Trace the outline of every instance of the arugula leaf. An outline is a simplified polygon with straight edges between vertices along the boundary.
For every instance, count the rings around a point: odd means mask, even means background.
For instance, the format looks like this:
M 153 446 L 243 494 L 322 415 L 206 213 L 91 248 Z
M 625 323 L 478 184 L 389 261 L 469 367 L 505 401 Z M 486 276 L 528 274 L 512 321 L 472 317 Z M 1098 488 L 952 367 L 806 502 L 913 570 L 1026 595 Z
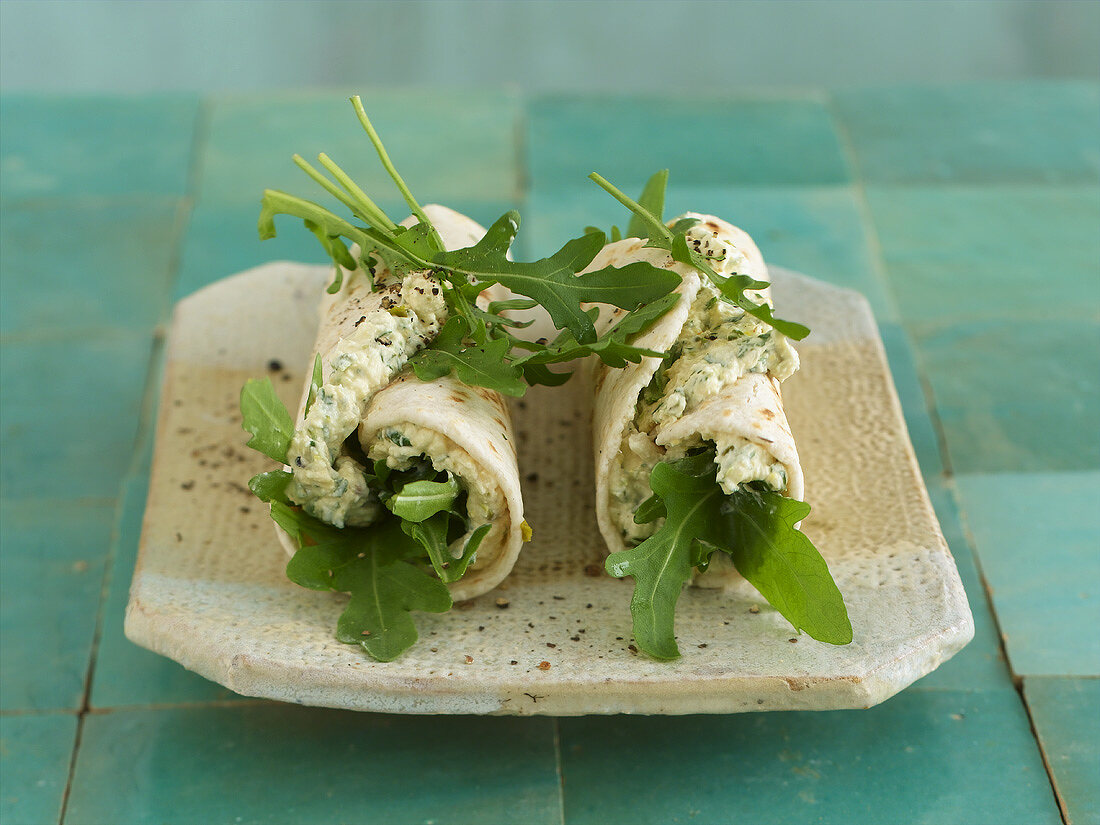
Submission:
M 775 318 L 768 304 L 757 304 L 744 295 L 745 288 L 760 289 L 769 284 L 742 276 L 735 276 L 731 279 L 724 278 L 711 267 L 707 258 L 689 247 L 684 233 L 695 221 L 688 219 L 679 220 L 671 230 L 665 226 L 660 217 L 645 206 L 629 198 L 599 174 L 593 172 L 589 177 L 631 211 L 637 222 L 639 237 L 649 237 L 648 246 L 666 250 L 674 260 L 692 267 L 707 276 L 727 301 L 733 303 L 792 339 L 801 340 L 809 334 L 809 328 L 799 323 Z M 643 197 L 656 201 L 655 193 L 650 191 L 650 185 L 659 186 L 653 181 L 662 173 L 657 173 L 647 184 Z
M 248 483 L 249 488 L 261 501 L 268 502 L 278 501 L 284 504 L 290 504 L 285 491 L 293 477 L 291 473 L 281 470 L 261 473 L 252 477 Z
M 467 343 L 466 339 L 469 328 L 468 322 L 460 316 L 454 315 L 446 322 L 431 347 L 417 352 L 408 361 L 418 378 L 423 381 L 435 380 L 454 371 L 458 379 L 469 385 L 483 386 L 511 396 L 522 396 L 526 390 L 520 369 L 505 360 L 511 345 L 507 339 L 484 340 L 480 343 Z
M 434 569 L 441 580 L 446 583 L 459 581 L 473 559 L 480 544 L 491 528 L 491 524 L 483 524 L 471 534 L 460 557 L 452 556 L 447 538 L 454 520 L 451 513 L 441 512 L 422 522 L 404 521 L 400 526 L 405 534 L 419 542 L 428 554 Z
M 419 545 L 400 531 L 398 520 L 390 520 L 371 528 L 337 531 L 341 535 L 324 542 L 302 547 L 287 565 L 288 578 L 306 588 L 351 593 L 350 602 L 338 620 L 337 637 L 342 642 L 358 644 L 379 661 L 391 661 L 417 642 L 417 633 L 409 611 L 445 612 L 452 606 L 451 596 L 444 583 L 406 560 L 420 553 Z
M 609 555 L 605 568 L 615 577 L 633 576 L 636 582 L 631 604 L 637 646 L 655 658 L 668 660 L 679 655 L 674 636 L 675 606 L 684 583 L 690 579 L 692 568 L 705 569 L 716 550 L 729 554 L 739 572 L 795 627 L 819 641 L 841 645 L 852 641 L 852 632 L 843 598 L 817 549 L 795 525 L 809 513 L 809 505 L 770 491 L 743 489 L 728 497 L 716 481 L 713 449 L 677 461 L 660 463 L 651 472 L 650 485 L 654 495 L 636 510 L 635 521 L 642 524 L 666 516 L 657 532 L 636 547 Z
M 246 445 L 284 464 L 294 429 L 293 422 L 285 406 L 276 394 L 270 378 L 249 379 L 241 390 L 240 407 L 243 416 L 242 427 L 253 436 Z
M 557 329 L 568 329 L 581 344 L 596 340 L 596 332 L 591 319 L 581 306 L 583 302 L 604 303 L 631 310 L 667 294 L 681 282 L 678 275 L 643 262 L 619 269 L 609 267 L 580 276 L 576 275 L 588 266 L 605 244 L 603 233 L 592 233 L 570 240 L 552 256 L 529 263 L 508 261 L 506 255 L 519 228 L 519 214 L 512 210 L 496 221 L 478 243 L 470 248 L 437 254 L 434 263 L 485 283 L 500 283 L 515 293 L 536 300 L 548 313 Z
M 401 490 L 385 501 L 385 506 L 399 518 L 407 522 L 423 522 L 439 513 L 450 509 L 461 492 L 458 480 L 448 472 L 447 481 L 440 482 L 424 480 L 405 484 Z
M 808 538 L 794 526 L 810 513 L 810 505 L 771 491 L 738 490 L 727 503 L 727 520 L 731 527 L 730 538 L 720 547 L 730 554 L 737 569 L 796 629 L 803 630 L 814 639 L 836 645 L 849 644 L 853 639 L 852 629 L 842 597 L 823 558 Z
M 722 492 L 713 479 L 683 471 L 671 461 L 655 465 L 649 484 L 665 505 L 667 516 L 659 531 L 635 547 L 609 555 L 605 564 L 606 570 L 614 577 L 632 576 L 636 581 L 631 603 L 635 638 L 640 649 L 657 659 L 668 660 L 680 656 L 674 634 L 675 607 L 684 584 L 690 580 L 692 573 L 692 545 L 696 538 L 709 537 L 714 533 L 713 514 Z
M 317 393 L 323 385 L 323 379 L 321 357 L 320 353 L 316 353 L 310 386 L 303 414 L 307 416 L 316 398 Z
M 669 175 L 669 169 L 664 169 L 657 172 L 648 180 L 638 201 L 639 205 L 650 213 L 659 221 L 663 221 L 663 214 L 666 188 Z M 627 237 L 649 238 L 651 227 L 639 215 L 632 213 L 627 232 Z

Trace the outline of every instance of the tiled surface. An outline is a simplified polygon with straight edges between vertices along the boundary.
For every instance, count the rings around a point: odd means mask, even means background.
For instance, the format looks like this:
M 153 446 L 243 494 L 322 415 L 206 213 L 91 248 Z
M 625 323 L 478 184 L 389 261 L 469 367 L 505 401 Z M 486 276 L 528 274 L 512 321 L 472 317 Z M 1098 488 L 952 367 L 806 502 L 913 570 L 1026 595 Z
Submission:
M 115 512 L 114 502 L 3 501 L 0 507 L 0 710 L 80 709 L 89 665 L 104 572 Z
M 199 111 L 199 101 L 188 96 L 122 97 L 10 96 L 0 101 L 0 195 L 4 200 L 88 196 L 147 195 L 178 196 L 185 194 Z
M 1024 675 L 1100 676 L 1100 575 L 1100 472 L 1045 474 L 1013 474 L 959 477 L 958 483 L 969 526 L 990 590 L 1014 673 Z
M 1061 818 L 1021 701 L 1012 690 L 974 693 L 910 691 L 868 711 L 777 713 L 710 717 L 588 718 L 560 720 L 565 821 L 582 825 L 612 822 L 626 809 L 634 823 L 715 823 L 732 821 L 849 823 L 858 822 L 905 825 L 951 823 L 1059 823 Z M 642 759 L 622 758 L 644 743 Z
M 5 298 L 0 307 L 0 333 L 85 330 L 106 327 L 151 331 L 168 307 L 168 290 L 184 209 L 179 199 L 133 198 L 121 201 L 48 201 L 5 209 L 0 229 L 0 243 L 4 251 L 4 276 L 20 286 L 5 290 Z
M 486 223 L 514 204 L 524 212 L 518 254 L 543 256 L 588 225 L 625 224 L 624 210 L 584 177 L 597 169 L 632 195 L 657 167 L 673 169 L 667 211 L 715 211 L 752 231 L 768 260 L 864 292 L 875 310 L 918 460 L 975 613 L 976 638 L 961 654 L 899 696 L 870 711 L 675 718 L 487 719 L 359 715 L 245 701 L 124 639 L 121 621 L 142 518 L 160 350 L 155 334 L 173 299 L 238 270 L 277 258 L 320 261 L 314 239 L 292 221 L 279 222 L 280 237 L 261 245 L 254 232 L 263 186 L 318 197 L 289 156 L 327 151 L 361 180 L 395 218 L 405 215 L 340 91 L 221 98 L 7 98 L 0 102 L 1 231 L 0 370 L 0 566 L 0 820 L 56 823 L 71 778 L 64 823 L 209 822 L 703 822 L 1059 822 L 1059 802 L 1071 822 L 1094 822 L 1098 810 L 1097 729 L 1100 467 L 1100 209 L 1097 84 L 1039 84 L 772 94 L 751 92 L 723 98 L 523 96 L 512 92 L 389 92 L 367 95 L 368 110 L 420 199 L 443 201 Z
M 59 821 L 64 791 L 67 783 L 77 726 L 77 715 L 54 713 L 0 716 L 0 774 L 3 778 L 3 786 L 0 790 L 0 821 L 14 825 L 32 825 L 38 823 L 53 823 Z
M 824 185 L 848 182 L 850 171 L 822 96 L 700 98 L 685 95 L 674 97 L 544 97 L 531 103 L 527 139 L 527 160 L 534 190 L 591 187 L 585 176 L 594 170 L 624 191 L 635 193 L 656 170 L 669 167 L 672 181 L 679 185 L 710 186 L 769 185 Z
M 554 721 L 546 718 L 397 717 L 261 703 L 242 707 L 119 711 L 87 717 L 66 818 L 70 825 L 133 822 L 213 823 L 308 822 L 317 825 L 355 822 L 397 825 L 425 823 L 558 825 L 561 821 L 560 787 L 556 765 Z
M 1039 738 L 1054 776 L 1067 821 L 1073 825 L 1100 822 L 1100 789 L 1096 780 L 1100 773 L 1100 678 L 1080 679 L 1056 677 L 1027 677 L 1024 682 L 1024 691 Z
M 989 84 L 967 87 L 870 89 L 837 94 L 835 106 L 858 153 L 860 172 L 867 181 L 877 183 L 970 182 L 979 183 L 1030 182 L 1053 183 L 1097 182 L 1100 177 L 1100 146 L 1097 141 L 1097 111 L 1100 106 L 1100 92 L 1094 83 Z

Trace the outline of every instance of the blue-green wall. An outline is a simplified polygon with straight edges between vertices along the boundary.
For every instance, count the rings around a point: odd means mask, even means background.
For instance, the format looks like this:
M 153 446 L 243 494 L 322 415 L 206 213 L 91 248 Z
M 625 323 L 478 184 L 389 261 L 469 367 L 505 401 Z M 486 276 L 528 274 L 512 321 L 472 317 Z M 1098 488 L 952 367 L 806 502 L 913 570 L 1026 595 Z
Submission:
M 0 89 L 56 91 L 245 90 L 276 87 L 412 85 L 515 85 L 528 90 L 716 89 L 747 85 L 857 85 L 902 82 L 940 82 L 1031 77 L 1100 77 L 1100 3 L 1090 0 L 746 0 L 742 2 L 533 0 L 512 2 L 478 0 L 316 1 L 279 0 L 127 2 L 123 0 L 5 0 L 0 5 Z

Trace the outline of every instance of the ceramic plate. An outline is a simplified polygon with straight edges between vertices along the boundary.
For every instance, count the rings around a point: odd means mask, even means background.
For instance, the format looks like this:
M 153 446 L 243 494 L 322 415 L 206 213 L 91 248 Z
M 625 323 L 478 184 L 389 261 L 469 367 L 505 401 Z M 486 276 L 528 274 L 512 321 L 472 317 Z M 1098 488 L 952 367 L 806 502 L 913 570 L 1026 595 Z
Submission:
M 799 635 L 744 582 L 724 592 L 688 588 L 677 606 L 677 633 L 682 659 L 658 663 L 633 649 L 628 605 L 633 584 L 602 573 L 603 546 L 594 518 L 591 444 L 586 387 L 578 377 L 560 389 L 535 389 L 513 407 L 527 514 L 535 535 L 504 585 L 445 614 L 414 614 L 421 640 L 396 662 L 378 663 L 333 636 L 346 596 L 300 589 L 283 576 L 287 558 L 276 540 L 266 508 L 248 492 L 247 479 L 272 464 L 244 446 L 237 399 L 245 379 L 270 374 L 288 407 L 296 405 L 315 331 L 315 309 L 329 269 L 277 262 L 221 281 L 185 299 L 176 307 L 166 367 L 148 504 L 126 620 L 127 637 L 241 694 L 312 705 L 406 713 L 541 714 L 633 713 L 654 714 L 721 713 L 756 710 L 864 708 L 881 702 L 937 667 L 972 639 L 973 623 L 966 597 L 920 476 L 872 314 L 863 296 L 773 267 L 774 295 L 785 316 L 807 322 L 814 333 L 799 346 L 803 368 L 783 386 L 786 407 L 803 462 L 812 513 L 802 526 L 825 557 L 847 602 L 855 642 L 838 648 Z

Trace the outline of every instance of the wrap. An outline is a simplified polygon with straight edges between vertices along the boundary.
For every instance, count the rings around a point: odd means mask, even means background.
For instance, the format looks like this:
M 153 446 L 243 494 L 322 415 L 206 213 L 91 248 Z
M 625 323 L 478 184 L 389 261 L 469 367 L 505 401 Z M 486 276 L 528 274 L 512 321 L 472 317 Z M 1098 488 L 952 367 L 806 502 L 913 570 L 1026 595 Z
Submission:
M 598 363 L 593 366 L 594 409 L 593 416 L 597 521 L 610 553 L 636 545 L 657 530 L 658 523 L 635 525 L 632 514 L 650 494 L 649 475 L 656 462 L 681 457 L 690 449 L 712 443 L 716 446 L 716 477 L 728 494 L 744 483 L 759 482 L 792 498 L 803 499 L 803 473 L 781 399 L 780 382 L 798 368 L 797 355 L 783 335 L 718 297 L 716 289 L 691 266 L 673 261 L 665 250 L 645 247 L 645 239 L 629 238 L 607 245 L 589 266 L 591 270 L 643 260 L 681 274 L 680 302 L 633 342 L 637 346 L 668 353 L 665 359 L 651 357 L 617 370 Z M 688 240 L 721 275 L 742 274 L 766 282 L 767 272 L 761 253 L 747 233 L 711 215 L 686 214 L 698 222 L 688 233 Z M 715 553 L 709 571 L 696 577 L 697 585 L 722 587 L 739 577 L 726 555 Z M 604 329 L 622 316 L 622 310 L 602 311 L 599 324 Z M 771 302 L 768 289 L 747 292 L 756 303 Z
M 321 319 L 310 364 L 319 353 L 323 382 L 308 415 L 304 413 L 312 381 L 307 381 L 298 410 L 286 468 L 295 475 L 288 491 L 291 499 L 313 515 L 335 526 L 368 526 L 386 513 L 370 493 L 363 476 L 366 461 L 384 460 L 398 469 L 419 456 L 427 457 L 436 471 L 449 471 L 464 488 L 471 532 L 484 523 L 492 524 L 465 576 L 448 585 L 455 600 L 472 598 L 493 589 L 512 569 L 524 540 L 523 508 L 510 414 L 502 395 L 482 387 L 470 387 L 450 375 L 430 382 L 420 381 L 406 364 L 411 355 L 430 344 L 448 316 L 440 287 L 428 273 L 409 273 L 399 280 L 380 264 L 374 275 L 374 291 L 363 272 L 345 272 L 340 291 L 321 300 Z M 448 250 L 468 247 L 481 239 L 486 230 L 474 221 L 445 207 L 429 204 L 423 208 Z M 298 550 L 292 537 L 276 526 L 280 542 L 291 556 Z M 416 219 L 408 218 L 401 225 L 412 226 Z

